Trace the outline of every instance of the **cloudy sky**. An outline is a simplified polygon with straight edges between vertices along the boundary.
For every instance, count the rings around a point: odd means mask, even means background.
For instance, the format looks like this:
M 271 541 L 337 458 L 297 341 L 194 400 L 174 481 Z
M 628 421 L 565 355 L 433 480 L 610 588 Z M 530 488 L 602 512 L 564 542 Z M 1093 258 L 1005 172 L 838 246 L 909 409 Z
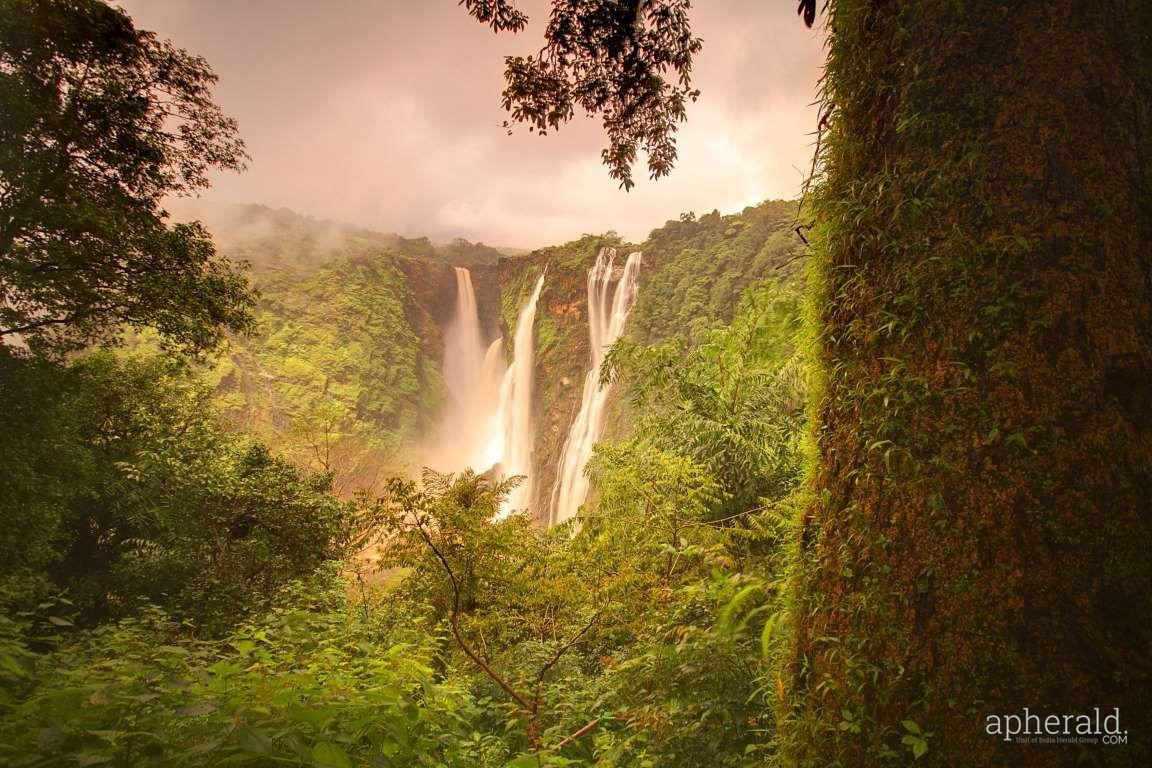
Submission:
M 520 129 L 510 136 L 500 127 L 505 116 L 499 104 L 504 55 L 538 51 L 547 14 L 545 0 L 520 0 L 533 23 L 520 35 L 496 35 L 475 22 L 452 0 L 119 0 L 139 24 L 206 58 L 220 77 L 215 98 L 239 123 L 253 161 L 246 173 L 217 175 L 208 200 L 260 203 L 381 230 L 445 240 L 458 236 L 498 245 L 531 248 L 613 229 L 634 240 L 683 211 L 734 211 L 766 198 L 795 198 L 811 156 L 815 85 L 822 59 L 821 39 L 797 20 L 794 0 L 697 0 L 693 13 L 694 31 L 705 40 L 693 78 L 703 94 L 679 132 L 680 161 L 672 176 L 653 183 L 637 167 L 638 184 L 629 194 L 619 190 L 598 159 L 604 140 L 597 120 L 581 118 L 544 138 Z

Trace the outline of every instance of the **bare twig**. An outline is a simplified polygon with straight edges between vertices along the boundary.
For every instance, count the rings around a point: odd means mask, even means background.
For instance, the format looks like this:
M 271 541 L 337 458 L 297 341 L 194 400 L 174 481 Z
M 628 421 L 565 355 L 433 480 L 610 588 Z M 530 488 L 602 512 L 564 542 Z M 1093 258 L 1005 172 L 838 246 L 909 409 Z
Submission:
M 581 728 L 559 742 L 553 749 L 553 751 L 559 751 L 566 747 L 598 726 L 600 719 L 598 718 L 591 721 Z
M 775 267 L 774 270 L 780 270 L 786 267 L 792 263 L 802 258 L 806 257 L 809 254 L 805 252 L 800 252 Z M 798 226 L 795 231 L 800 237 L 807 246 L 809 241 L 798 231 L 802 228 Z M 807 225 L 808 229 L 812 225 Z
M 582 638 L 600 619 L 603 611 L 597 611 L 582 628 L 569 639 L 566 643 L 556 650 L 552 657 L 541 667 L 537 674 L 535 688 L 534 714 L 536 714 L 542 699 L 541 694 L 545 676 L 567 651 L 580 642 Z
M 799 236 L 806 246 L 811 245 L 807 239 L 803 234 L 802 230 L 811 228 L 811 225 L 805 224 L 799 224 L 794 228 L 794 232 Z

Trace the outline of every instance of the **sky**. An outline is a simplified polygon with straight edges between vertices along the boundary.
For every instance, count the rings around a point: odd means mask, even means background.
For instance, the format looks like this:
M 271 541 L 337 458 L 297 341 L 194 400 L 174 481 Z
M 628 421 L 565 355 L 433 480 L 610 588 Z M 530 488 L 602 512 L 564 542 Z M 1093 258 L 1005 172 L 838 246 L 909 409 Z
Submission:
M 622 192 L 599 159 L 606 142 L 597 119 L 582 116 L 544 138 L 519 127 L 507 136 L 500 100 L 504 55 L 534 53 L 542 46 L 547 0 L 519 0 L 532 22 L 520 35 L 494 34 L 448 0 L 118 0 L 138 24 L 207 59 L 220 78 L 214 98 L 237 121 L 252 158 L 245 173 L 218 173 L 203 198 L 216 202 L 258 203 L 383 231 L 446 241 L 458 236 L 498 246 L 533 248 L 612 230 L 635 242 L 680 212 L 736 211 L 764 199 L 796 198 L 811 158 L 816 112 L 812 104 L 823 58 L 822 38 L 798 21 L 794 0 L 697 0 L 692 12 L 693 31 L 705 41 L 694 70 L 694 84 L 702 93 L 678 133 L 679 161 L 671 176 L 652 182 L 641 164 L 635 170 L 636 188 Z

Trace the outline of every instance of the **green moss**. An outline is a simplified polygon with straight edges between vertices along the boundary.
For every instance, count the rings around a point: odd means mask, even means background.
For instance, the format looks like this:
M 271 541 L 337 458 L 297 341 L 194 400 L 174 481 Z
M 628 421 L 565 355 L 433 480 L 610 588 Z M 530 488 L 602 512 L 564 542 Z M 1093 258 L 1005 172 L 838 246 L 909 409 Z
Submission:
M 813 360 L 808 500 L 799 519 L 790 611 L 797 641 L 781 676 L 783 749 L 794 765 L 1008 764 L 1050 765 L 1076 755 L 1006 749 L 971 725 L 985 715 L 1043 701 L 1051 708 L 1104 698 L 1146 709 L 1133 684 L 1148 634 L 1120 615 L 1148 615 L 1148 595 L 1130 587 L 1137 571 L 1148 581 L 1147 557 L 1127 542 L 1147 539 L 1147 518 L 1138 511 L 1148 494 L 1149 443 L 1118 437 L 1128 416 L 1105 387 L 1107 367 L 1093 350 L 1122 348 L 1146 359 L 1150 311 L 1133 253 L 1147 253 L 1146 215 L 1121 183 L 1110 146 L 1128 145 L 1129 124 L 1109 119 L 1097 126 L 1083 81 L 1118 83 L 1096 51 L 1120 51 L 1121 24 L 1094 10 L 1071 17 L 1068 3 L 1024 4 L 1007 16 L 999 3 L 932 1 L 881 10 L 874 2 L 833 2 L 826 109 L 834 106 L 815 193 L 809 334 Z M 1087 633 L 1111 650 L 1109 663 L 1091 667 L 1077 648 Z M 1130 755 L 1101 755 L 1102 764 L 1126 764 Z M 1106 97 L 1128 104 L 1133 93 L 1119 88 Z M 1109 221 L 1100 222 L 1100 199 L 1109 199 Z M 1086 607 L 1123 603 L 1122 613 Z

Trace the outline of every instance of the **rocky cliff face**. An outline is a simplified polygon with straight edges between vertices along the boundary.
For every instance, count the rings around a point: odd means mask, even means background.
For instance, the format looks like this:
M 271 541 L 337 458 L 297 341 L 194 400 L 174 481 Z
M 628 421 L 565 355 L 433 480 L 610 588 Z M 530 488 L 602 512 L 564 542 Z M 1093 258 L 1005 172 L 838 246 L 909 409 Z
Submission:
M 536 367 L 534 407 L 536 446 L 532 461 L 536 474 L 536 498 L 531 501 L 539 519 L 546 519 L 564 442 L 579 409 L 584 378 L 590 359 L 586 290 L 588 269 L 595 263 L 597 251 L 605 245 L 627 248 L 617 238 L 587 237 L 569 244 L 535 251 L 526 256 L 499 260 L 499 272 L 503 310 L 500 324 L 507 338 L 515 324 L 516 315 L 541 272 L 547 271 L 538 307 L 536 327 Z
M 497 264 L 477 264 L 469 267 L 476 296 L 482 332 L 486 338 L 494 338 L 501 333 L 500 322 L 502 307 L 501 292 L 500 269 Z
M 405 277 L 409 297 L 408 306 L 410 323 L 421 339 L 428 355 L 438 360 L 443 360 L 443 331 L 452 320 L 455 312 L 456 292 L 454 265 L 444 262 L 396 257 L 395 262 Z M 475 291 L 482 331 L 485 338 L 495 338 L 500 332 L 501 293 L 500 270 L 496 264 L 475 264 L 468 267 Z
M 455 301 L 455 279 L 452 267 L 446 264 L 412 259 L 396 258 L 395 263 L 404 277 L 406 292 L 406 316 L 412 330 L 419 338 L 424 352 L 430 359 L 437 360 L 442 359 L 443 347 L 443 330 L 451 320 Z
M 501 300 L 500 329 L 509 339 L 519 311 L 541 272 L 547 270 L 536 321 L 535 417 L 537 444 L 533 455 L 536 495 L 532 507 L 547 514 L 565 440 L 579 410 L 584 378 L 590 362 L 587 297 L 587 276 L 602 245 L 616 247 L 619 267 L 632 250 L 643 250 L 644 258 L 639 277 L 640 291 L 624 335 L 644 344 L 669 343 L 685 348 L 705 342 L 710 331 L 730 321 L 744 289 L 767 277 L 789 278 L 801 253 L 801 243 L 792 230 L 797 213 L 794 201 L 770 201 L 729 216 L 713 212 L 698 218 L 689 214 L 652 232 L 642 247 L 626 243 L 614 236 L 589 236 L 565 245 L 542 249 L 520 257 L 500 259 L 498 266 Z M 628 415 L 615 406 L 627 393 L 615 392 L 608 406 L 605 435 L 619 437 L 627 433 Z

